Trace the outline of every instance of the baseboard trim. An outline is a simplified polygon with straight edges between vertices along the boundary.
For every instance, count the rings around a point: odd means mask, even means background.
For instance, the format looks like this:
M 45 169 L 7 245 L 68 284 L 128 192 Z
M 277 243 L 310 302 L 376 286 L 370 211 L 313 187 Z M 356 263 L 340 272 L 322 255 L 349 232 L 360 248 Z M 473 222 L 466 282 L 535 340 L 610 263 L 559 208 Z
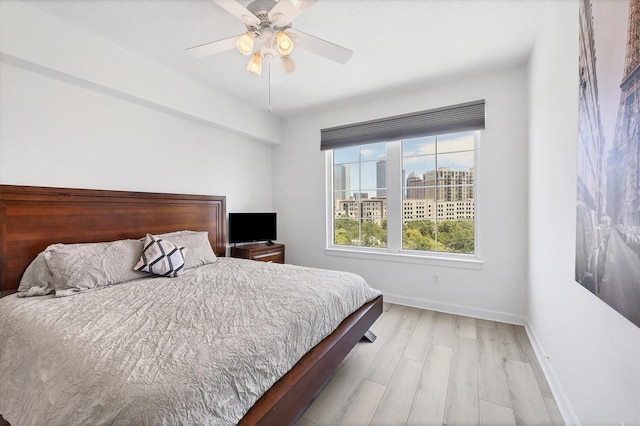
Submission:
M 458 315 L 518 325 L 524 325 L 526 321 L 525 316 L 496 311 L 485 309 L 481 309 L 460 305 L 437 302 L 429 300 L 409 297 L 386 293 L 384 293 L 384 300 L 386 302 L 430 310 Z
M 530 324 L 525 324 L 525 330 L 532 345 L 535 354 L 548 383 L 559 410 L 565 424 L 579 426 L 581 424 L 557 376 L 553 367 L 545 355 L 545 352 L 541 345 L 539 340 Z

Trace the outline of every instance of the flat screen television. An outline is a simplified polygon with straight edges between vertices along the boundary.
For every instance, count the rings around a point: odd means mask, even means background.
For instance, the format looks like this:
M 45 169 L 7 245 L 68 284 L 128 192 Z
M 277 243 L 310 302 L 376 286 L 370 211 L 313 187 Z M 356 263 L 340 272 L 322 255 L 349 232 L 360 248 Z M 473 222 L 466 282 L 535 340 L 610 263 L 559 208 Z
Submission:
M 272 241 L 277 239 L 277 223 L 276 212 L 270 213 L 229 213 L 229 221 L 228 225 L 229 231 L 229 243 L 233 244 L 251 242 L 267 242 L 267 244 L 272 244 Z

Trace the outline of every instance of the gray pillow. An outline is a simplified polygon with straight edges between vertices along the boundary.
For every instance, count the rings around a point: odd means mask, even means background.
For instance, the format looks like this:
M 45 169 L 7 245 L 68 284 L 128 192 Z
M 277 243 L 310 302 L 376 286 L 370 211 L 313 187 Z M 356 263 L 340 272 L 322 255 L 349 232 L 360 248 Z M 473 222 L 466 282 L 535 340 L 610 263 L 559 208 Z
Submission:
M 212 248 L 209 240 L 207 231 L 190 231 L 180 231 L 163 234 L 155 235 L 157 237 L 170 242 L 178 247 L 183 247 L 187 249 L 187 253 L 185 256 L 185 265 L 184 269 L 190 269 L 195 267 L 212 263 L 218 260 Z
M 140 256 L 143 246 L 142 241 L 129 239 L 103 243 L 69 244 L 55 244 L 48 247 L 43 254 L 53 278 L 53 283 L 56 293 L 56 297 L 62 297 L 89 290 L 129 281 L 148 276 L 146 273 L 137 271 L 133 269 Z
M 18 289 L 18 297 L 26 297 L 50 294 L 54 290 L 53 283 L 53 278 L 45 259 L 44 252 L 40 252 L 37 256 L 29 265 L 23 274 Z

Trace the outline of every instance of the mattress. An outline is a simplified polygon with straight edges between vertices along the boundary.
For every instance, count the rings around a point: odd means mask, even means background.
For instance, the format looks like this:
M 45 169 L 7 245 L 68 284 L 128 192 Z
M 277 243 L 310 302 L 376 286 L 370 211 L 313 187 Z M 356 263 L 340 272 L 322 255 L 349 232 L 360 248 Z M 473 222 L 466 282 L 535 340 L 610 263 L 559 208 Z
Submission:
M 340 322 L 364 304 L 381 295 L 359 276 L 350 273 L 221 257 L 217 262 L 188 270 L 174 278 L 144 278 L 62 298 L 44 297 L 20 298 L 13 295 L 0 300 L 0 413 L 12 424 L 82 425 L 109 424 L 236 424 L 256 401 L 309 350 L 336 329 Z

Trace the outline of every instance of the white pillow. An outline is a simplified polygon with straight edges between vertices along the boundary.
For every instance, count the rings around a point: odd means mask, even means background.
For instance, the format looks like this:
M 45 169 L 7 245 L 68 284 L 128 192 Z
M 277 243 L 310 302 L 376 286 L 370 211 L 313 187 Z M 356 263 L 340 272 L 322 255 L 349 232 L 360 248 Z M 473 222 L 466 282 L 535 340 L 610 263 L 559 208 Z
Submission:
M 155 237 L 160 238 L 173 244 L 177 247 L 185 247 L 189 255 L 185 257 L 185 265 L 184 269 L 190 269 L 195 267 L 212 263 L 218 260 L 212 248 L 209 240 L 207 231 L 190 231 L 180 231 L 163 234 L 156 234 Z
M 184 247 L 179 247 L 168 241 L 150 234 L 147 234 L 141 256 L 138 262 L 134 267 L 134 270 L 169 277 L 174 277 L 179 275 L 183 272 L 185 265 L 185 258 L 184 254 L 186 250 Z

